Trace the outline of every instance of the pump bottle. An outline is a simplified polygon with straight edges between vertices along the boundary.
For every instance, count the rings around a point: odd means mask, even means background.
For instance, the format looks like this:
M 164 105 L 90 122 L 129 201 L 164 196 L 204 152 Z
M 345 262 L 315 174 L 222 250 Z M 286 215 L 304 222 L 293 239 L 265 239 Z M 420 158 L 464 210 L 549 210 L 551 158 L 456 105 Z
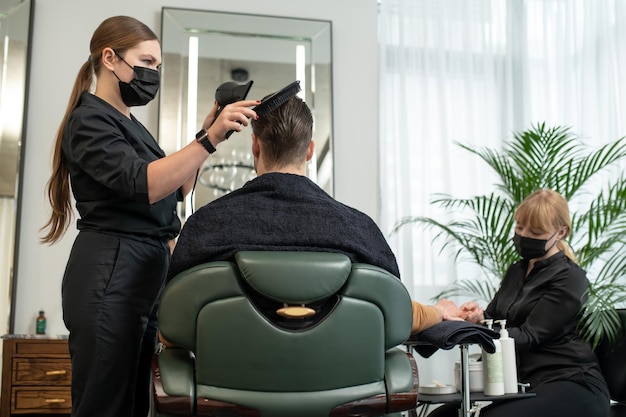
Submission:
M 507 329 L 506 328 L 506 319 L 501 320 L 496 320 L 496 323 L 500 323 L 501 328 L 500 331 L 500 341 L 502 349 L 503 372 L 504 384 L 504 392 L 508 394 L 518 393 L 518 386 L 517 375 L 516 360 L 515 343 L 514 339 L 510 337 Z
M 503 360 L 502 362 L 502 347 L 500 342 L 498 339 L 494 339 L 495 352 L 491 354 L 486 352 L 483 348 L 482 354 L 483 360 L 484 392 L 485 396 L 499 396 L 504 395 Z M 489 329 L 493 329 L 493 319 L 487 319 L 483 321 Z

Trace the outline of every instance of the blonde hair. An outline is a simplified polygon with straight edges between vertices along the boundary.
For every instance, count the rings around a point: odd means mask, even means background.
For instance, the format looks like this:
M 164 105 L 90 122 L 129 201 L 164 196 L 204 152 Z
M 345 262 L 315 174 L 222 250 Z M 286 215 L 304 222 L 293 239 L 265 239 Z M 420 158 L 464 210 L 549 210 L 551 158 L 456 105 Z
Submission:
M 72 90 L 67 108 L 56 135 L 52 167 L 53 171 L 46 187 L 47 195 L 51 205 L 52 211 L 50 218 L 40 230 L 47 230 L 46 234 L 40 239 L 44 243 L 54 243 L 62 237 L 68 227 L 73 214 L 71 205 L 69 169 L 62 151 L 62 142 L 64 129 L 71 113 L 77 107 L 83 92 L 89 91 L 93 83 L 93 76 L 98 74 L 101 69 L 101 58 L 104 48 L 109 47 L 121 53 L 144 41 L 158 39 L 155 33 L 143 23 L 131 17 L 125 16 L 114 16 L 103 21 L 96 30 L 91 38 L 89 59 L 81 66 Z
M 546 189 L 542 189 L 534 192 L 525 198 L 517 208 L 514 214 L 514 220 L 518 223 L 526 225 L 533 229 L 547 231 L 555 229 L 558 230 L 565 226 L 567 229 L 565 236 L 557 242 L 557 247 L 564 252 L 567 257 L 576 262 L 575 256 L 572 250 L 564 239 L 570 235 L 571 229 L 571 219 L 567 201 L 562 195 L 555 191 Z

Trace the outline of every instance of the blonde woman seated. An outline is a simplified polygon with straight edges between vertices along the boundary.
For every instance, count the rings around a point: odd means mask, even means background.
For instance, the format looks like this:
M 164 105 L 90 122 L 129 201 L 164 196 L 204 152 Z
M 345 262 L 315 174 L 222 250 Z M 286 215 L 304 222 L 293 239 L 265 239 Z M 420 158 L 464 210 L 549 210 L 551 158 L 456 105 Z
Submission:
M 481 411 L 481 416 L 532 417 L 604 417 L 608 415 L 609 401 L 608 390 L 595 355 L 590 347 L 579 335 L 577 327 L 579 316 L 589 284 L 585 272 L 576 263 L 572 252 L 565 241 L 572 229 L 567 201 L 559 194 L 550 190 L 539 190 L 527 197 L 515 211 L 515 232 L 513 240 L 521 260 L 510 266 L 494 298 L 483 311 L 474 301 L 461 306 L 467 320 L 476 323 L 485 318 L 506 319 L 510 337 L 514 338 L 517 355 L 518 381 L 530 384 L 530 392 L 536 393 L 536 397 L 492 403 Z M 442 406 L 429 415 L 434 417 L 457 416 L 458 404 Z

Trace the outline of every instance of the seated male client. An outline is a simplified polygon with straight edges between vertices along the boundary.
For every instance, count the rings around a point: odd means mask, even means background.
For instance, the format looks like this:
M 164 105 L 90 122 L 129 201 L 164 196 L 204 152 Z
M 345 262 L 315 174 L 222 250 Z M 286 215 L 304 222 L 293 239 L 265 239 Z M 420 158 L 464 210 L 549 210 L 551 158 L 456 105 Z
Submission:
M 354 262 L 371 264 L 385 269 L 396 277 L 400 275 L 396 259 L 381 231 L 372 219 L 365 214 L 335 200 L 305 175 L 306 163 L 313 156 L 314 146 L 312 139 L 313 118 L 310 109 L 300 98 L 293 97 L 275 110 L 252 121 L 252 150 L 257 177 L 238 189 L 204 206 L 188 218 L 182 230 L 172 256 L 168 275 L 169 279 L 181 272 L 201 263 L 223 260 L 233 261 L 236 252 L 246 250 L 298 251 L 333 252 L 345 254 Z M 445 319 L 457 317 L 460 312 L 453 303 L 443 300 L 432 306 L 413 301 L 413 334 L 421 331 Z

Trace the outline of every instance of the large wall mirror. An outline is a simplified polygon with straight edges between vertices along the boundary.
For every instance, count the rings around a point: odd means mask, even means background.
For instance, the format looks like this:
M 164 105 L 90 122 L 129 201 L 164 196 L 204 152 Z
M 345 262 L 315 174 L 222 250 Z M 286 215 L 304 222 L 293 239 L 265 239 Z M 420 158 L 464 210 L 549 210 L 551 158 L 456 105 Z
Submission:
M 162 8 L 162 41 L 163 64 L 159 112 L 159 142 L 167 154 L 174 152 L 194 137 L 206 115 L 213 105 L 217 87 L 228 80 L 243 83 L 253 80 L 248 99 L 259 99 L 282 88 L 298 79 L 302 87 L 301 96 L 312 110 L 315 122 L 313 137 L 316 144 L 316 154 L 307 167 L 307 175 L 333 196 L 332 95 L 331 21 L 228 13 L 172 8 Z M 210 157 L 199 176 L 193 196 L 180 211 L 183 218 L 197 208 L 241 186 L 255 175 L 250 147 L 250 127 L 232 136 L 229 140 L 220 144 L 217 152 Z
M 17 274 L 17 238 L 19 234 L 20 190 L 24 144 L 28 71 L 33 13 L 33 0 L 0 0 L 0 298 L 0 321 L 3 333 L 12 333 L 14 321 L 12 313 L 15 302 L 15 289 Z

